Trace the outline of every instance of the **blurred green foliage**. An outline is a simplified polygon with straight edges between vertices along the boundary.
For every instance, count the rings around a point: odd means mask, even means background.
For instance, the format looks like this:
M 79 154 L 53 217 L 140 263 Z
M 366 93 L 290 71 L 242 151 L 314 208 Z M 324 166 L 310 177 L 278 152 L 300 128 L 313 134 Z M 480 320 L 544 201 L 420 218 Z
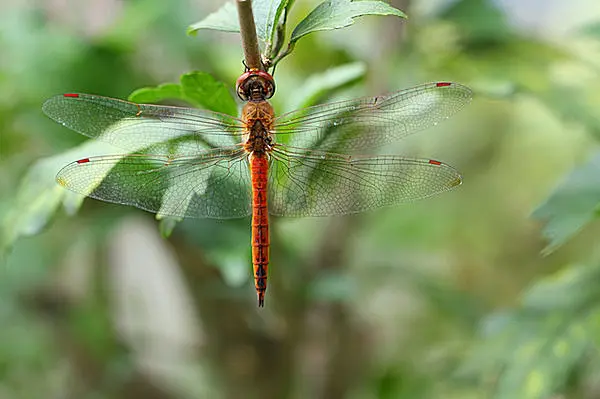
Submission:
M 0 397 L 131 398 L 264 397 L 383 398 L 593 398 L 598 396 L 599 283 L 598 218 L 600 164 L 597 143 L 600 130 L 600 52 L 598 31 L 600 8 L 592 2 L 573 2 L 561 22 L 578 12 L 589 17 L 559 36 L 551 22 L 536 32 L 514 15 L 552 13 L 554 4 L 461 0 L 449 3 L 397 1 L 390 4 L 410 16 L 408 21 L 387 17 L 364 17 L 348 29 L 304 36 L 295 45 L 279 47 L 294 50 L 276 69 L 277 93 L 272 101 L 278 113 L 323 101 L 396 90 L 426 81 L 453 80 L 474 88 L 477 99 L 464 114 L 434 129 L 385 148 L 384 153 L 442 158 L 465 174 L 462 188 L 431 200 L 357 216 L 323 219 L 273 220 L 271 280 L 266 309 L 257 311 L 250 278 L 249 220 L 161 221 L 159 230 L 151 216 L 137 210 L 82 199 L 54 184 L 57 169 L 75 159 L 115 151 L 103 143 L 87 141 L 47 119 L 40 111 L 42 100 L 60 92 L 89 92 L 141 102 L 171 101 L 236 114 L 233 83 L 242 70 L 239 36 L 199 29 L 226 23 L 230 32 L 238 27 L 231 7 L 218 2 L 111 1 L 103 2 L 12 3 L 0 6 L 0 183 L 1 244 L 4 265 L 0 282 Z M 307 32 L 351 24 L 351 7 L 391 7 L 375 1 L 254 1 L 263 50 L 276 51 L 277 21 L 286 21 L 288 45 L 295 27 L 312 26 Z M 197 36 L 185 37 L 185 26 Z

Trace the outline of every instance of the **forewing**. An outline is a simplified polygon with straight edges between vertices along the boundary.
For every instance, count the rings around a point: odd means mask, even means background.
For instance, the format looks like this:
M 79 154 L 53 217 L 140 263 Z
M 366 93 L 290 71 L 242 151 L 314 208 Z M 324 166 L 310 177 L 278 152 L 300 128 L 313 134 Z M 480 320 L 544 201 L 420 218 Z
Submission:
M 443 82 L 426 84 L 385 96 L 369 97 L 334 103 L 325 104 L 291 112 L 278 117 L 275 122 L 275 134 L 276 140 L 293 146 L 337 152 L 342 152 L 372 148 L 400 139 L 408 135 L 436 124 L 454 114 L 468 104 L 472 96 L 471 89 L 456 83 Z M 289 134 L 288 141 L 282 138 Z
M 349 214 L 421 199 L 449 190 L 461 184 L 461 176 L 454 168 L 438 161 L 423 159 L 414 159 L 392 156 L 358 157 L 318 151 L 297 152 L 290 148 L 278 145 L 271 154 L 269 185 L 269 210 L 271 214 L 281 216 L 323 216 Z
M 235 148 L 213 150 L 194 157 L 171 157 L 135 154 L 124 156 L 109 156 L 85 158 L 65 166 L 57 175 L 57 181 L 63 186 L 75 192 L 104 201 L 134 206 L 164 216 L 226 219 L 249 216 L 251 209 L 250 178 L 247 157 L 245 151 Z
M 42 109 L 52 119 L 81 134 L 107 142 L 130 152 L 137 152 L 141 150 L 146 153 L 168 155 L 194 155 L 215 147 L 228 146 L 240 142 L 242 127 L 240 119 L 231 116 L 210 111 L 187 108 L 139 104 L 100 96 L 85 94 L 66 94 L 52 97 L 44 103 Z

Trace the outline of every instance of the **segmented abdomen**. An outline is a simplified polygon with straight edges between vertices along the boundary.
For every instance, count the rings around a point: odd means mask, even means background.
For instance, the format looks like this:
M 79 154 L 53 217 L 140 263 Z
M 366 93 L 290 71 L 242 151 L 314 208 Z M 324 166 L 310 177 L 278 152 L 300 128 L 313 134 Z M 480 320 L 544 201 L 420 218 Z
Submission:
M 264 307 L 264 297 L 267 286 L 267 277 L 269 261 L 269 247 L 270 243 L 269 234 L 269 226 L 267 200 L 268 159 L 266 154 L 259 154 L 253 153 L 250 160 L 252 188 L 252 257 L 254 273 L 255 285 L 258 297 L 258 307 Z

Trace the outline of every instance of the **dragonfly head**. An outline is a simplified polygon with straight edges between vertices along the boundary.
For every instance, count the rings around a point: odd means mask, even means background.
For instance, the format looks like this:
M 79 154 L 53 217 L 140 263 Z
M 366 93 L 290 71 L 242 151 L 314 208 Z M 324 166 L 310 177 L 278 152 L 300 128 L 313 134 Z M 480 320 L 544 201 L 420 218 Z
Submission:
M 271 98 L 275 91 L 275 85 L 274 78 L 269 73 L 262 71 L 253 69 L 244 73 L 237 79 L 236 86 L 236 91 L 239 97 L 244 101 L 259 101 Z

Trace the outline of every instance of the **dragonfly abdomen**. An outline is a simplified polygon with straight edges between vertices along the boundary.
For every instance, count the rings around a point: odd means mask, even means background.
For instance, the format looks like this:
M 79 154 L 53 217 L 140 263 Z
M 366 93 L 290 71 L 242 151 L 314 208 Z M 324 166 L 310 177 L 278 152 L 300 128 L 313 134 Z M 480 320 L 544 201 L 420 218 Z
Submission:
M 270 243 L 269 234 L 269 226 L 267 200 L 267 191 L 268 159 L 266 153 L 252 153 L 250 160 L 250 164 L 252 188 L 252 256 L 255 285 L 258 297 L 258 307 L 264 307 L 264 297 L 267 286 L 267 278 L 269 259 L 269 247 Z

